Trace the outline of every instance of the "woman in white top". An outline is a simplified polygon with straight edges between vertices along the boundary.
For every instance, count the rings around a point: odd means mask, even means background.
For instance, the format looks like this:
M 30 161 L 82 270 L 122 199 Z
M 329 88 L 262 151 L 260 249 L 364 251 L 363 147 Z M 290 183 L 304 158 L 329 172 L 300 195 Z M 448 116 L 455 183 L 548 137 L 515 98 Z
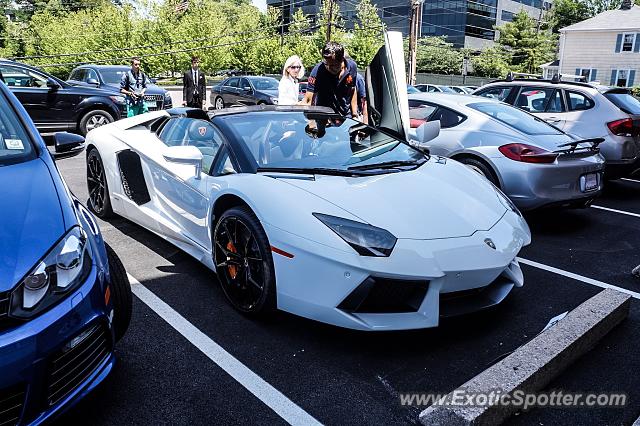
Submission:
M 298 81 L 304 74 L 304 69 L 300 57 L 296 55 L 293 55 L 286 60 L 283 70 L 282 78 L 279 83 L 278 101 L 278 105 L 294 105 L 298 103 L 299 97 L 299 85 Z

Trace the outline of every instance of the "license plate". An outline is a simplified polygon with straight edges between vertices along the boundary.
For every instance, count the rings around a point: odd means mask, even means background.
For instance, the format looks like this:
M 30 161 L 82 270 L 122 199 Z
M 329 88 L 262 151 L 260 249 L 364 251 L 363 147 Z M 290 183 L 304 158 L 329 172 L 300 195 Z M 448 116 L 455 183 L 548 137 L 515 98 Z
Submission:
M 156 108 L 157 104 L 156 101 L 146 101 L 144 102 L 148 109 L 149 108 Z
M 583 176 L 584 178 L 584 192 L 592 191 L 597 189 L 598 187 L 598 174 L 596 173 L 588 173 Z

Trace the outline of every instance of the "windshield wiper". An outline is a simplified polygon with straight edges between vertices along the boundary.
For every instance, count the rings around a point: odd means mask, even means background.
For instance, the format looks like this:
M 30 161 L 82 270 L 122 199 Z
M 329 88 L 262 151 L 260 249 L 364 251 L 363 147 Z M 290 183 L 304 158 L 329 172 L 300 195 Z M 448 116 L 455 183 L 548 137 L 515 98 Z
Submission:
M 321 168 L 286 168 L 264 167 L 257 168 L 257 172 L 270 172 L 283 173 L 306 174 L 316 174 L 338 176 L 346 176 L 350 177 L 357 176 L 370 176 L 370 173 L 359 173 L 354 171 L 348 170 L 339 169 Z
M 401 167 L 412 166 L 417 166 L 422 165 L 425 161 L 420 162 L 416 160 L 398 160 L 394 161 L 391 161 L 379 163 L 363 165 L 356 165 L 347 168 L 350 170 L 365 170 L 384 169 Z

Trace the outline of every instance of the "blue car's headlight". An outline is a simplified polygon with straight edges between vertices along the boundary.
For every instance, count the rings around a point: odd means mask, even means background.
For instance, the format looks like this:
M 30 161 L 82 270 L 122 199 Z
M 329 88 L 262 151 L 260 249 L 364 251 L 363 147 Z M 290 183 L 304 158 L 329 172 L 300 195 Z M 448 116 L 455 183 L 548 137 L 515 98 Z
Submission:
M 12 293 L 10 314 L 12 317 L 26 319 L 31 318 L 55 304 L 74 288 L 85 280 L 89 274 L 92 264 L 92 252 L 85 233 L 80 227 L 74 227 L 63 237 L 20 283 Z
M 367 224 L 338 217 L 317 213 L 312 214 L 332 230 L 361 255 L 365 256 L 388 257 L 391 253 L 397 241 L 396 237 L 386 230 Z

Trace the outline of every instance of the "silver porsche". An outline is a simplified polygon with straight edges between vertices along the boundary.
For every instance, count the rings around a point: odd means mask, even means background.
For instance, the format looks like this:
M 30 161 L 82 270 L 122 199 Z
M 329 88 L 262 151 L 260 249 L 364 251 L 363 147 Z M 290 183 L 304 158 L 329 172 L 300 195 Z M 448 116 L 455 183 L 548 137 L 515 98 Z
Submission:
M 603 139 L 579 140 L 550 125 L 541 119 L 519 109 L 498 101 L 469 95 L 420 93 L 409 95 L 411 127 L 415 131 L 423 122 L 439 120 L 441 127 L 440 135 L 431 141 L 429 147 L 431 154 L 452 158 L 480 173 L 498 187 L 523 211 L 550 206 L 587 207 L 601 191 L 603 182 L 604 158 L 600 155 L 598 146 Z

